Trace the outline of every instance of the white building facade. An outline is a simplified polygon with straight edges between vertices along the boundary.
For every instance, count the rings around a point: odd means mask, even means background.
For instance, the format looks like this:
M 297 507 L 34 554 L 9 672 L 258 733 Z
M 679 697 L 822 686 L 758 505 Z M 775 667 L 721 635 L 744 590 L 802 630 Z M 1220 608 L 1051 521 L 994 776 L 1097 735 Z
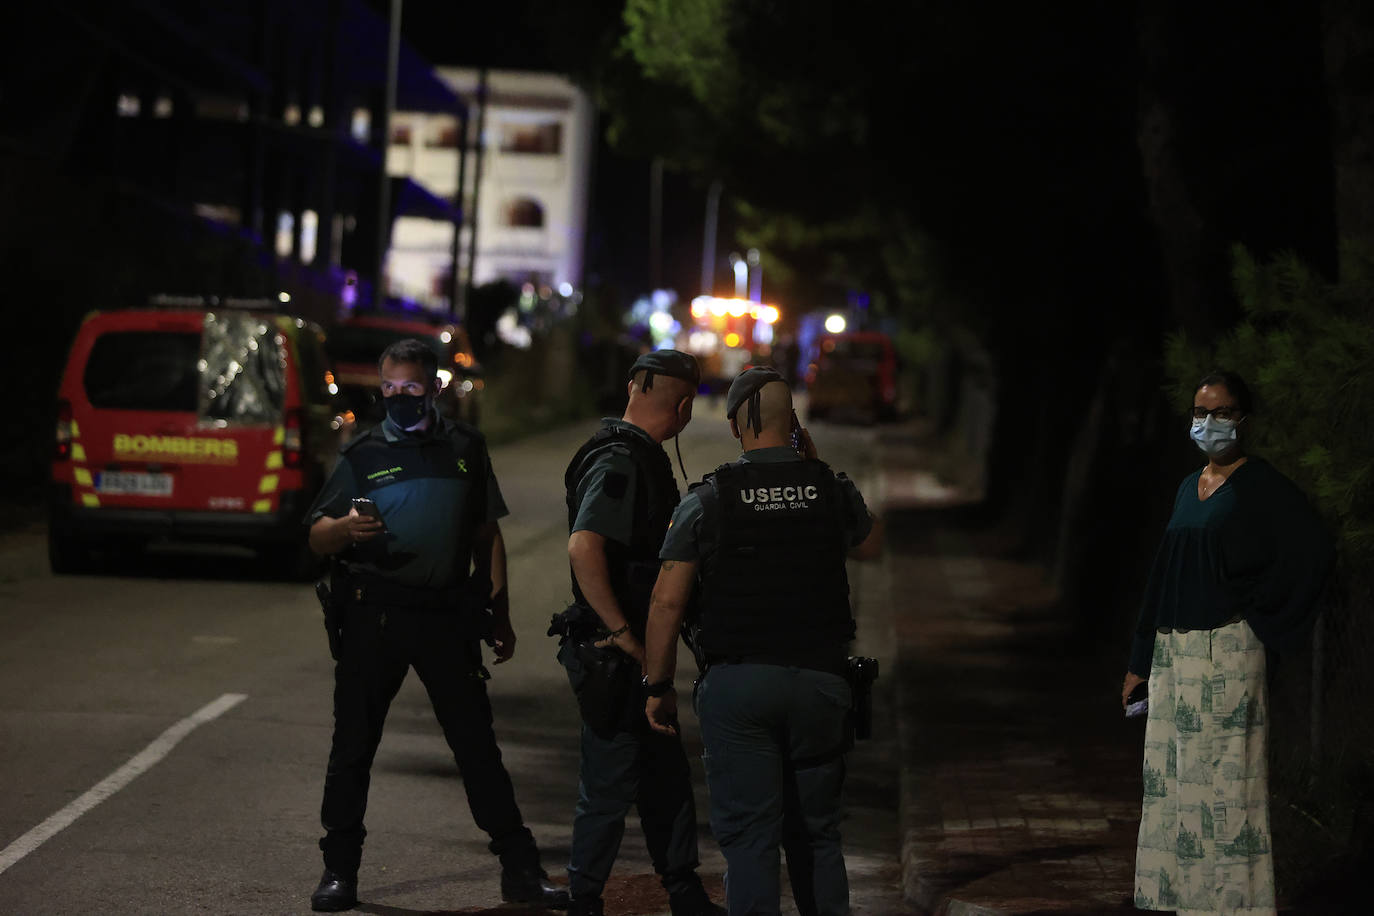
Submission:
M 532 284 L 538 292 L 581 289 L 596 113 L 589 96 L 560 74 L 489 70 L 482 147 L 480 186 L 476 186 L 478 152 L 470 147 L 462 194 L 458 194 L 460 124 L 453 116 L 398 112 L 394 115 L 387 161 L 388 175 L 410 178 L 434 195 L 462 207 L 466 220 L 459 239 L 461 274 L 466 279 L 475 187 L 477 241 L 472 281 L 475 286 L 506 278 L 517 286 Z M 449 222 L 406 216 L 395 220 L 387 269 L 390 292 L 439 311 L 448 309 L 452 258 L 453 225 Z M 469 136 L 476 137 L 478 116 L 478 70 L 440 67 L 436 72 L 470 106 Z

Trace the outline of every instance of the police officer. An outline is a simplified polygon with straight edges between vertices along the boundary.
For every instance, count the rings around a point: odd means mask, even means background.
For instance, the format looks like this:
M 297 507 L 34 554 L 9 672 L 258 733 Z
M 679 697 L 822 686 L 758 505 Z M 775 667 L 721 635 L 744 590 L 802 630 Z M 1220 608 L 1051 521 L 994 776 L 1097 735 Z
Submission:
M 370 771 L 388 708 L 412 665 L 423 682 L 460 771 L 475 823 L 491 837 L 490 849 L 500 857 L 503 900 L 566 907 L 567 894 L 546 879 L 532 834 L 524 824 L 493 730 L 479 640 L 491 639 L 498 664 L 512 657 L 516 642 L 509 618 L 505 551 L 497 520 L 507 512 L 482 436 L 472 427 L 440 417 L 433 404 L 439 389 L 436 354 L 422 342 L 410 338 L 388 346 L 379 361 L 385 421 L 342 446 L 340 460 L 309 513 L 310 544 L 317 554 L 335 556 L 332 602 L 341 622 L 334 692 L 334 729 L 322 804 L 324 874 L 311 900 L 313 910 L 337 911 L 357 905 L 356 883 L 365 833 L 364 822 Z M 353 499 L 369 497 L 380 511 L 380 520 L 360 513 Z
M 650 856 L 668 894 L 673 916 L 724 913 L 708 899 L 697 873 L 696 817 L 688 763 L 679 737 L 652 732 L 643 717 L 642 671 L 644 626 L 663 536 L 680 493 L 662 442 L 677 435 L 689 422 L 700 375 L 695 359 L 688 354 L 669 350 L 642 355 L 631 367 L 627 406 L 621 420 L 607 418 L 571 460 L 565 476 L 570 532 L 568 545 L 574 601 L 558 630 L 565 634 L 559 653 L 582 708 L 580 780 L 569 866 L 572 916 L 602 913 L 602 892 L 619 849 L 629 806 L 637 805 Z
M 856 486 L 818 460 L 809 436 L 795 421 L 789 387 L 775 369 L 754 367 L 738 375 L 727 393 L 726 406 L 732 434 L 742 442 L 744 454 L 694 486 L 677 509 L 663 547 L 646 640 L 646 715 L 656 732 L 676 733 L 675 644 L 694 586 L 701 587 L 697 648 L 706 668 L 695 700 L 704 743 L 712 829 L 727 861 L 727 900 L 730 915 L 779 914 L 779 845 L 786 851 L 795 901 L 802 916 L 848 914 L 848 885 L 840 841 L 839 824 L 851 691 L 847 678 L 847 645 L 854 635 L 845 562 L 847 555 L 870 556 L 880 549 L 879 535 Z

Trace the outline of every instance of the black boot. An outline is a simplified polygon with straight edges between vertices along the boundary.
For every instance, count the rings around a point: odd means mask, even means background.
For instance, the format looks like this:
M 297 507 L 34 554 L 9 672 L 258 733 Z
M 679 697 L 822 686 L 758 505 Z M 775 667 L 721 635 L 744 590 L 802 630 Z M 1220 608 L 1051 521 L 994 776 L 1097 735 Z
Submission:
M 727 916 L 727 909 L 712 902 L 698 881 L 694 888 L 670 894 L 669 901 L 672 916 Z
M 344 876 L 326 868 L 318 885 L 311 897 L 311 906 L 313 911 L 333 912 L 351 909 L 357 905 L 356 876 Z
M 604 916 L 603 899 L 599 896 L 591 896 L 575 894 L 571 897 L 567 916 Z
M 537 862 L 503 866 L 501 878 L 501 891 L 503 900 L 507 902 L 539 904 L 551 909 L 566 909 L 569 905 L 569 895 L 567 890 L 550 881 L 547 874 Z

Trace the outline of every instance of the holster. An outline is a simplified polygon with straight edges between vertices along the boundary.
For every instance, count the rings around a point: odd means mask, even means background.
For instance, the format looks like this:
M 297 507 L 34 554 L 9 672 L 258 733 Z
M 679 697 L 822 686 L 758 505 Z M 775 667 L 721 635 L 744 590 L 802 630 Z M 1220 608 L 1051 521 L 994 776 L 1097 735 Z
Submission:
M 866 740 L 872 738 L 872 699 L 873 685 L 878 676 L 879 670 L 878 660 L 870 657 L 849 657 L 848 679 L 851 690 L 850 721 L 854 740 Z
M 342 610 L 334 599 L 330 586 L 321 580 L 316 583 L 315 590 L 323 612 L 323 621 L 327 636 L 330 655 L 333 660 L 338 661 L 341 655 L 342 621 Z
M 590 642 L 574 643 L 574 652 L 583 672 L 581 683 L 575 692 L 582 720 L 591 730 L 606 739 L 617 732 L 629 730 L 642 718 L 643 702 L 638 674 L 639 667 L 633 659 L 614 648 L 599 648 Z
M 595 612 L 586 606 L 575 603 L 552 617 L 548 635 L 560 637 L 559 659 L 567 669 L 583 722 L 597 735 L 604 738 L 634 728 L 643 717 L 643 700 L 638 663 L 616 648 L 597 648 L 594 643 L 608 634 Z

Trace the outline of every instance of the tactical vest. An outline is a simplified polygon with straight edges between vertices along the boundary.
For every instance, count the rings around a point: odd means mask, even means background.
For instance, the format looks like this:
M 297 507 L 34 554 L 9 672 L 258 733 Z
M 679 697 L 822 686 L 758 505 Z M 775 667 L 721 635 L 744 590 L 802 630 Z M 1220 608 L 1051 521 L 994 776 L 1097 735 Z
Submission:
M 648 612 L 649 601 L 659 568 L 658 554 L 674 510 L 680 501 L 680 491 L 666 452 L 637 432 L 621 427 L 603 426 L 576 453 L 564 474 L 569 531 L 575 523 L 579 507 L 577 488 L 599 455 L 607 449 L 620 449 L 630 457 L 636 468 L 632 537 L 629 547 L 608 539 L 605 543 L 610 584 L 633 633 L 642 640 Z M 573 575 L 571 580 L 574 597 L 579 604 L 589 606 Z
M 740 462 L 723 465 L 695 489 L 703 504 L 700 648 L 707 659 L 762 657 L 803 665 L 816 657 L 843 658 L 843 647 L 855 634 L 845 562 L 848 546 L 845 538 L 847 505 L 836 477 L 822 461 L 810 460 L 769 463 Z

